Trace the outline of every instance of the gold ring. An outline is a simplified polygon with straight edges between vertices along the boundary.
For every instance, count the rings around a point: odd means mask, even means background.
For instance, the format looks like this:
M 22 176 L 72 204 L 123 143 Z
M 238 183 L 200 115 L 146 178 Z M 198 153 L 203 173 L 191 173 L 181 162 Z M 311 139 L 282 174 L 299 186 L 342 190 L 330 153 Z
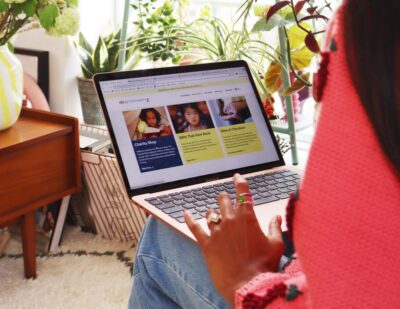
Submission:
M 220 214 L 216 213 L 217 212 L 212 212 L 207 218 L 207 222 L 208 224 L 213 223 L 217 224 L 220 223 L 221 219 L 221 218 Z

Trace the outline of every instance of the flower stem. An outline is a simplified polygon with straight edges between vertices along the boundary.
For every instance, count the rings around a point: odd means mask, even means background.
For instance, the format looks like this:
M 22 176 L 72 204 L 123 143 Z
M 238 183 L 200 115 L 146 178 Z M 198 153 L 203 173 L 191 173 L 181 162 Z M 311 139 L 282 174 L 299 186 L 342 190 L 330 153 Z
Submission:
M 291 57 L 291 50 L 290 43 L 286 28 L 284 26 L 283 28 L 286 40 L 287 50 L 288 63 L 291 71 L 296 78 L 301 81 L 304 85 L 308 87 L 312 86 L 309 82 L 303 79 L 296 71 L 293 65 Z

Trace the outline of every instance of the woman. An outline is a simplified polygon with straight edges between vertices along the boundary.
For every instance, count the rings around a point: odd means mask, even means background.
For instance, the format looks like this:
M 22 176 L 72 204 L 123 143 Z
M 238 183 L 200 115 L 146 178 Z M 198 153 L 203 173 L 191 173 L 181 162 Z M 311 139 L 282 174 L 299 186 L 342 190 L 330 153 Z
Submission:
M 231 306 L 238 308 L 293 308 L 297 307 L 320 308 L 399 308 L 400 265 L 396 258 L 400 252 L 400 225 L 400 189 L 399 185 L 400 163 L 400 118 L 399 114 L 400 86 L 400 3 L 396 0 L 388 0 L 383 3 L 375 0 L 346 0 L 334 19 L 326 46 L 330 49 L 323 55 L 328 75 L 320 75 L 317 96 L 322 98 L 321 114 L 306 170 L 297 199 L 289 202 L 286 220 L 298 254 L 281 272 L 277 272 L 282 247 L 280 226 L 281 218 L 272 219 L 269 236 L 262 235 L 252 208 L 247 202 L 234 210 L 225 193 L 218 197 L 221 215 L 209 223 L 211 235 L 207 236 L 189 215 L 185 215 L 187 223 L 198 241 L 200 249 L 152 218 L 147 225 L 138 248 L 131 303 L 134 308 L 152 308 L 158 304 L 164 308 L 223 308 Z M 234 179 L 239 196 L 248 191 L 247 182 L 238 175 Z M 210 287 L 212 281 L 216 290 Z

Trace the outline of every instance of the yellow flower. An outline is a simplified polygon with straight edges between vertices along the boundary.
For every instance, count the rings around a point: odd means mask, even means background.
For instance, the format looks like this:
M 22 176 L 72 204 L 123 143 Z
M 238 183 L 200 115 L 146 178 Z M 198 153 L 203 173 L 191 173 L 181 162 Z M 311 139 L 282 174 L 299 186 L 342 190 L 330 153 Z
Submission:
M 140 133 L 144 133 L 148 126 L 146 122 L 141 120 L 139 120 L 137 127 L 138 132 Z

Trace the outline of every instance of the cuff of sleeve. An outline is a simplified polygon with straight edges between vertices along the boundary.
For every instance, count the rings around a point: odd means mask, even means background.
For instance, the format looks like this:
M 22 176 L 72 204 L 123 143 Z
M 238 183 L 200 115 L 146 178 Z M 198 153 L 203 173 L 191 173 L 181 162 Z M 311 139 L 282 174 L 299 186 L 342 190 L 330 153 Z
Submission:
M 293 256 L 288 264 L 284 268 L 284 273 L 277 273 L 269 272 L 260 274 L 244 285 L 236 291 L 235 296 L 235 308 L 243 309 L 243 301 L 245 297 L 251 294 L 255 297 L 264 297 L 269 289 L 271 291 L 276 289 L 280 290 L 280 285 L 284 285 L 286 287 L 294 282 L 297 282 L 300 278 L 300 284 L 302 291 L 305 287 L 305 280 L 301 265 L 299 261 L 296 256 Z
M 286 274 L 282 273 L 274 273 L 270 272 L 268 273 L 263 273 L 255 277 L 249 282 L 236 291 L 235 296 L 235 308 L 243 308 L 242 304 L 244 297 L 251 293 L 257 296 L 263 296 L 267 290 L 273 287 L 278 284 L 283 282 L 290 277 Z

